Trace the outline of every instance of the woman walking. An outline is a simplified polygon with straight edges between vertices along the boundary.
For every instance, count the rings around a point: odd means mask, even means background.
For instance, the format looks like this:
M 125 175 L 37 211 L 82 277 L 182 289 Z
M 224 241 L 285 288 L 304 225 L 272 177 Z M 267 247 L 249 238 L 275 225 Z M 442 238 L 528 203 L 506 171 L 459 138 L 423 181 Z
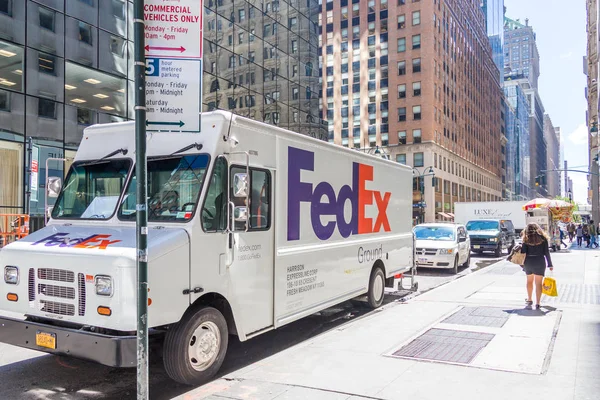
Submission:
M 553 267 L 549 251 L 548 238 L 542 229 L 536 224 L 528 224 L 525 230 L 521 252 L 526 254 L 524 265 L 524 269 L 527 276 L 527 297 L 526 304 L 529 309 L 534 304 L 532 299 L 534 282 L 536 287 L 536 310 L 539 310 L 542 291 L 542 284 L 545 273 L 545 269 L 548 268 L 552 271 Z

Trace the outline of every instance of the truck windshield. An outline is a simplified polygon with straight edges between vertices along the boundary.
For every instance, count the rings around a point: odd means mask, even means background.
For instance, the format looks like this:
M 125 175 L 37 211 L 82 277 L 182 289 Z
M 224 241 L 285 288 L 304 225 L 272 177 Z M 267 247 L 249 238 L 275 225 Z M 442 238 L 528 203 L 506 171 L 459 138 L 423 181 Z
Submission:
M 209 161 L 209 156 L 205 154 L 198 155 L 187 155 L 148 160 L 148 221 L 172 221 L 185 222 L 193 217 Z M 136 178 L 134 177 L 130 182 L 119 211 L 119 218 L 123 220 L 136 220 Z
M 455 240 L 455 233 L 453 228 L 447 227 L 415 227 L 414 230 L 415 236 L 417 240 L 430 240 L 451 241 Z
M 499 230 L 499 222 L 495 221 L 472 221 L 467 223 L 466 227 L 468 231 L 493 230 Z
M 108 219 L 113 215 L 131 166 L 131 161 L 126 159 L 89 162 L 81 162 L 73 164 L 67 178 L 63 189 L 52 211 L 52 218 L 57 219 Z

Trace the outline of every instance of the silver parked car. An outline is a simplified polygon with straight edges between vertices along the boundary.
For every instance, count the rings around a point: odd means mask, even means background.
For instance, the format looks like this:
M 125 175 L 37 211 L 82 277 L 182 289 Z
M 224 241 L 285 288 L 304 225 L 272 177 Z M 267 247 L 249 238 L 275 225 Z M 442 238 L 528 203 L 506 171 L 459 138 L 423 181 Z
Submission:
M 467 232 L 465 226 L 460 224 L 438 223 L 419 224 L 413 228 L 416 242 L 415 256 L 417 267 L 445 268 L 452 269 L 454 273 L 458 273 L 459 266 L 468 267 L 470 262 L 470 240 Z

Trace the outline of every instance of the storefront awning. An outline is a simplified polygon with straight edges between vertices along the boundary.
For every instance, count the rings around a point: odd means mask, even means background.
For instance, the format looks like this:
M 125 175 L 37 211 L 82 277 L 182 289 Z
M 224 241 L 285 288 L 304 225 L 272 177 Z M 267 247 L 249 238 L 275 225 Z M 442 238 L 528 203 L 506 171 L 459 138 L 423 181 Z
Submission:
M 452 218 L 451 216 L 443 212 L 438 212 L 438 214 L 445 218 Z
M 455 217 L 453 213 L 447 213 L 447 214 L 450 218 L 454 219 Z

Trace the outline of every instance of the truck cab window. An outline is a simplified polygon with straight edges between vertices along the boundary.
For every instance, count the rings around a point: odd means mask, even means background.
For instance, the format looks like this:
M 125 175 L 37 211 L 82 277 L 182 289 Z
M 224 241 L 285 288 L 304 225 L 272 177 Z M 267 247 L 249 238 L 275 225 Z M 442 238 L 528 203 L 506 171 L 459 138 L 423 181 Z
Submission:
M 227 162 L 222 158 L 217 158 L 210 181 L 210 185 L 208 189 L 202 210 L 201 216 L 203 229 L 207 232 L 221 232 L 225 230 L 227 226 L 227 195 L 226 191 L 227 185 Z
M 250 168 L 250 184 L 251 190 L 250 194 L 249 215 L 249 223 L 250 221 L 249 231 L 258 230 L 268 230 L 270 226 L 270 218 L 271 210 L 270 206 L 271 190 L 271 184 L 270 173 L 265 170 Z M 244 206 L 246 198 L 236 198 L 232 196 L 232 200 L 236 206 Z M 246 173 L 245 168 L 239 167 L 233 167 L 231 171 L 232 182 L 233 176 L 237 173 Z M 236 222 L 236 230 L 244 230 L 243 223 Z
M 188 155 L 148 160 L 148 221 L 153 222 L 164 221 L 185 222 L 190 220 L 194 214 L 210 157 L 204 153 L 199 155 Z M 119 212 L 119 217 L 124 220 L 135 220 L 136 210 L 136 180 L 134 176 L 130 183 Z
M 52 212 L 52 218 L 57 219 L 108 219 L 113 215 L 131 166 L 131 160 L 108 160 L 95 162 L 81 162 L 73 164 L 63 189 Z

